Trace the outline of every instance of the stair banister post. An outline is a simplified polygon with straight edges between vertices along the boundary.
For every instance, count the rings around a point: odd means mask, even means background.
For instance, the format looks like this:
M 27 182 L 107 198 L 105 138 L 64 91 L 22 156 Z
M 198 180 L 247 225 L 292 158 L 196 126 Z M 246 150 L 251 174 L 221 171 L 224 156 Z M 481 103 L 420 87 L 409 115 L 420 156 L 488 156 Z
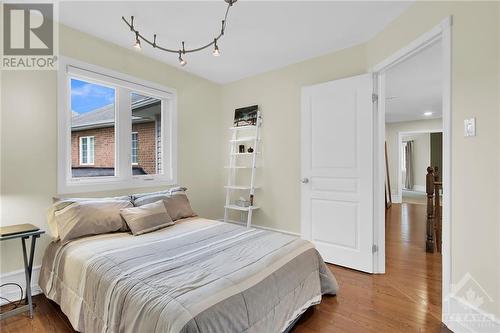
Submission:
M 427 206 L 427 212 L 426 235 L 426 252 L 433 253 L 435 248 L 434 231 L 434 209 L 433 205 L 434 187 L 434 169 L 430 165 L 427 169 L 426 182 Z

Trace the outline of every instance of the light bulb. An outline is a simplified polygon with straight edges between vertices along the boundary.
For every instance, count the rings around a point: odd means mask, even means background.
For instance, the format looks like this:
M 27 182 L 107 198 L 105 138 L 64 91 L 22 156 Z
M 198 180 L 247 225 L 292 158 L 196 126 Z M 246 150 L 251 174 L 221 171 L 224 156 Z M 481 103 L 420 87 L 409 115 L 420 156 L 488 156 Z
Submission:
M 179 62 L 182 67 L 184 67 L 187 63 L 186 59 L 185 61 L 180 55 L 179 57 Z
M 140 50 L 141 50 L 141 45 L 139 37 L 137 33 L 136 34 L 136 40 L 133 46 L 135 49 Z
M 216 44 L 215 47 L 212 53 L 214 57 L 215 56 L 220 56 L 220 52 Z
M 213 53 L 212 51 L 213 56 L 220 56 L 220 52 L 217 44 L 217 39 L 214 39 L 214 48 Z

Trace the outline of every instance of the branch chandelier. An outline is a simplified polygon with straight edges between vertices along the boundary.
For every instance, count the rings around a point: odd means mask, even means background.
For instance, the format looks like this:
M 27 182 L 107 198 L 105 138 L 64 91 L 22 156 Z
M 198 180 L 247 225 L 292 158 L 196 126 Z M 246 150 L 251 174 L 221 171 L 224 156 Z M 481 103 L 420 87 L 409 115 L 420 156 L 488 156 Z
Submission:
M 220 52 L 217 43 L 220 38 L 224 35 L 227 23 L 227 19 L 229 10 L 232 6 L 237 0 L 223 0 L 228 4 L 225 13 L 224 18 L 221 23 L 221 29 L 218 35 L 209 43 L 203 46 L 195 48 L 189 49 L 185 49 L 185 43 L 183 40 L 181 48 L 177 49 L 171 49 L 161 46 L 156 42 L 157 38 L 155 33 L 153 37 L 153 41 L 141 35 L 139 31 L 135 28 L 134 23 L 134 16 L 131 16 L 129 23 L 122 15 L 122 19 L 127 25 L 134 34 L 135 38 L 135 42 L 133 46 L 136 50 L 141 50 L 141 40 L 155 48 L 166 52 L 178 54 L 178 59 L 181 66 L 185 66 L 188 62 L 182 57 L 187 53 L 192 53 L 196 52 L 201 51 L 213 45 L 214 47 L 212 52 L 213 56 L 220 56 Z

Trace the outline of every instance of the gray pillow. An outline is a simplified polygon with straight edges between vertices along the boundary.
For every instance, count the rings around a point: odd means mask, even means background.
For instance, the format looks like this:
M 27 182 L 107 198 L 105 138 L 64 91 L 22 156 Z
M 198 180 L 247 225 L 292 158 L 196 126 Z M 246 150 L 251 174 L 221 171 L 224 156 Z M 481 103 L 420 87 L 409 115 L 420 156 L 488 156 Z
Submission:
M 174 187 L 167 190 L 154 192 L 135 194 L 132 197 L 134 206 L 138 207 L 147 204 L 166 199 L 174 193 L 183 192 L 187 190 L 187 188 L 178 186 L 180 187 Z
M 55 220 L 61 241 L 65 241 L 84 236 L 102 234 L 121 230 L 124 223 L 120 214 L 120 210 L 125 208 L 132 207 L 131 201 L 122 200 L 100 200 L 94 201 L 86 200 L 88 201 L 73 202 L 59 210 L 55 211 Z
M 191 207 L 188 199 L 185 193 L 181 192 L 172 195 L 163 200 L 167 211 L 174 222 L 179 219 L 197 216 L 193 211 Z
M 162 201 L 157 201 L 149 204 L 145 204 L 139 207 L 134 207 L 122 209 L 120 213 L 128 225 L 134 235 L 138 235 L 154 231 L 174 224 L 165 207 Z

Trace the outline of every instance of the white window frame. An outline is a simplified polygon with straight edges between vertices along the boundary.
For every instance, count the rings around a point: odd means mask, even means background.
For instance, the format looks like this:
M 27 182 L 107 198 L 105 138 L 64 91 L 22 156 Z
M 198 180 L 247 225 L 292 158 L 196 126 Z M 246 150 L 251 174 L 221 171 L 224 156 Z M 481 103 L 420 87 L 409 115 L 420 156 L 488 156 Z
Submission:
M 80 137 L 79 138 L 79 164 L 82 165 L 86 166 L 90 166 L 94 165 L 95 161 L 95 136 L 82 136 Z M 85 164 L 83 161 L 83 142 L 84 140 L 88 142 L 86 142 L 87 147 L 86 156 L 87 161 Z M 92 145 L 93 143 L 92 151 L 92 156 L 90 153 L 89 146 L 89 142 L 92 137 Z
M 401 166 L 401 171 L 407 172 L 406 171 L 406 147 L 407 143 L 406 141 L 402 141 L 401 144 L 401 162 L 400 160 Z
M 138 132 L 136 131 L 132 131 L 131 136 L 132 137 L 133 137 L 135 133 L 136 137 L 136 154 L 137 162 L 133 162 L 133 156 L 132 151 L 133 145 L 131 145 L 131 162 L 132 166 L 139 165 L 138 160 Z M 135 140 L 131 139 L 131 143 L 132 142 Z
M 125 74 L 65 57 L 60 57 L 58 75 L 58 194 L 116 190 L 177 184 L 177 95 L 176 90 Z M 115 88 L 115 175 L 104 177 L 72 177 L 71 160 L 71 78 L 79 79 Z M 162 174 L 149 175 L 133 175 L 131 159 L 132 124 L 131 105 L 131 92 L 137 93 L 161 99 L 161 117 L 162 121 L 161 136 L 163 151 L 161 164 L 164 166 Z

